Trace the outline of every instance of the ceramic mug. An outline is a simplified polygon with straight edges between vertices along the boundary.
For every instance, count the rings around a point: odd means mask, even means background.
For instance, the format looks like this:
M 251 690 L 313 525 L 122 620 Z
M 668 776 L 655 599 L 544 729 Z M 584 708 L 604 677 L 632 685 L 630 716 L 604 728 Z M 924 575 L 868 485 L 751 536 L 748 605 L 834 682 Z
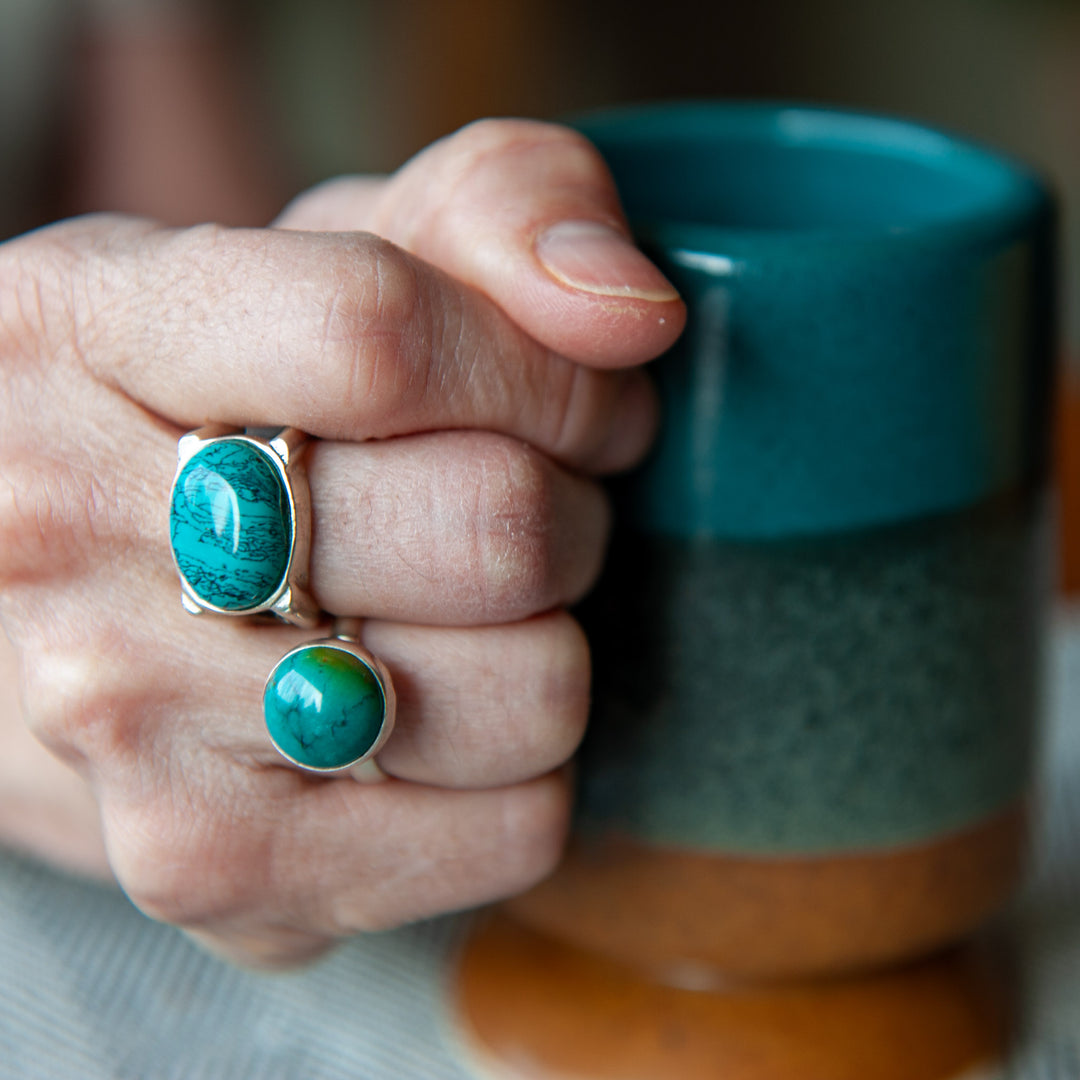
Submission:
M 645 466 L 615 485 L 616 531 L 605 577 L 582 612 L 595 653 L 594 712 L 581 756 L 576 828 L 566 860 L 552 878 L 510 905 L 514 916 L 549 935 L 691 983 L 711 973 L 770 979 L 857 970 L 926 952 L 963 935 L 1001 907 L 1020 874 L 1035 739 L 1042 626 L 1049 574 L 1047 512 L 1049 406 L 1053 361 L 1053 206 L 1041 182 L 1022 166 L 957 138 L 898 120 L 813 108 L 702 103 L 608 110 L 578 122 L 608 160 L 639 242 L 684 295 L 690 316 L 681 341 L 653 366 L 665 412 L 660 439 Z

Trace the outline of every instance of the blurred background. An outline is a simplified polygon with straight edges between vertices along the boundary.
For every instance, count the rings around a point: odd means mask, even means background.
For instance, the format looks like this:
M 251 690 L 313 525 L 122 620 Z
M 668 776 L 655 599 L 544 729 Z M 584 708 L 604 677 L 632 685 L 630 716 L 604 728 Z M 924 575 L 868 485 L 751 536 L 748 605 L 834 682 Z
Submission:
M 71 213 L 107 209 L 144 213 L 178 224 L 211 219 L 238 224 L 264 224 L 297 190 L 333 174 L 390 171 L 432 140 L 487 114 L 555 117 L 597 104 L 690 96 L 805 100 L 899 113 L 973 136 L 1030 159 L 1053 177 L 1063 202 L 1063 342 L 1067 389 L 1080 383 L 1080 149 L 1080 0 L 710 0 L 234 0 L 0 0 L 0 237 Z M 1063 588 L 1080 591 L 1080 394 L 1064 393 L 1061 430 Z

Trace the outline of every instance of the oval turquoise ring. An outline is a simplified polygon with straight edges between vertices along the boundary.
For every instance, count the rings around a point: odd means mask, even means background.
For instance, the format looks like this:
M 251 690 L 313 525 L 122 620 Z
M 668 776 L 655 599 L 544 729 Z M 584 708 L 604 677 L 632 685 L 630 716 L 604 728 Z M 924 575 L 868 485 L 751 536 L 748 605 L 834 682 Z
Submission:
M 295 468 L 308 438 L 297 429 L 285 428 L 268 437 L 217 424 L 188 433 L 179 440 L 177 469 L 170 497 L 170 536 L 172 553 L 181 581 L 181 598 L 185 609 L 195 615 L 205 611 L 236 616 L 271 615 L 303 628 L 316 625 L 320 613 L 307 591 L 308 558 L 310 545 L 310 498 L 304 473 Z
M 298 646 L 285 655 L 274 668 L 265 685 L 263 697 L 264 718 L 272 742 L 280 754 L 293 765 L 311 773 L 332 774 L 356 768 L 375 757 L 393 730 L 396 700 L 390 675 L 384 665 L 350 638 L 334 637 Z

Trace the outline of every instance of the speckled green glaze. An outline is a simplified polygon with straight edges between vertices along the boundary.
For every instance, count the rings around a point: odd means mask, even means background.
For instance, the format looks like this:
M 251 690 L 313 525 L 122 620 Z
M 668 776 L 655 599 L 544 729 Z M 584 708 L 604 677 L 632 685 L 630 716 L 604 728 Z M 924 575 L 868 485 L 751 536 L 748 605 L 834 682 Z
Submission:
M 290 653 L 277 665 L 264 691 L 264 715 L 269 733 L 276 746 L 291 760 L 312 769 L 331 770 L 350 765 L 368 753 L 377 742 L 385 719 L 386 706 L 381 684 L 372 669 L 353 653 L 338 647 L 314 644 Z
M 594 710 L 581 758 L 579 826 L 588 830 L 618 829 L 655 843 L 728 852 L 784 854 L 868 850 L 926 840 L 981 819 L 1021 797 L 1030 781 L 1046 565 L 1046 516 L 1041 502 L 1008 502 L 899 527 L 810 541 L 751 544 L 708 540 L 686 541 L 619 533 L 601 586 L 581 612 L 595 651 Z
M 225 438 L 200 449 L 185 465 L 175 481 L 171 503 L 170 531 L 173 554 L 181 574 L 198 597 L 208 605 L 228 611 L 247 611 L 271 600 L 284 582 L 293 548 L 293 526 L 289 498 L 279 471 L 263 452 L 246 440 Z

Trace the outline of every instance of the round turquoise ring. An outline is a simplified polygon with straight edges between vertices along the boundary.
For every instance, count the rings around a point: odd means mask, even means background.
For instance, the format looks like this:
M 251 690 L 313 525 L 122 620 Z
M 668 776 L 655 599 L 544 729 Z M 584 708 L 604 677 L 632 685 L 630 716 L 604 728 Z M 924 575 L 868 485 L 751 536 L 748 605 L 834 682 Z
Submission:
M 274 746 L 289 763 L 308 772 L 331 774 L 352 770 L 371 761 L 388 739 L 393 729 L 396 701 L 390 674 L 382 663 L 348 637 L 334 637 L 305 644 L 291 650 L 276 665 L 264 686 L 263 703 L 265 723 Z
M 205 611 L 236 616 L 269 615 L 305 628 L 316 625 L 320 612 L 306 590 L 310 542 L 310 497 L 304 473 L 296 468 L 308 438 L 292 427 L 264 435 L 218 424 L 188 433 L 179 440 L 177 470 L 170 497 L 170 535 L 172 554 L 181 580 L 181 598 L 185 609 L 195 615 Z

